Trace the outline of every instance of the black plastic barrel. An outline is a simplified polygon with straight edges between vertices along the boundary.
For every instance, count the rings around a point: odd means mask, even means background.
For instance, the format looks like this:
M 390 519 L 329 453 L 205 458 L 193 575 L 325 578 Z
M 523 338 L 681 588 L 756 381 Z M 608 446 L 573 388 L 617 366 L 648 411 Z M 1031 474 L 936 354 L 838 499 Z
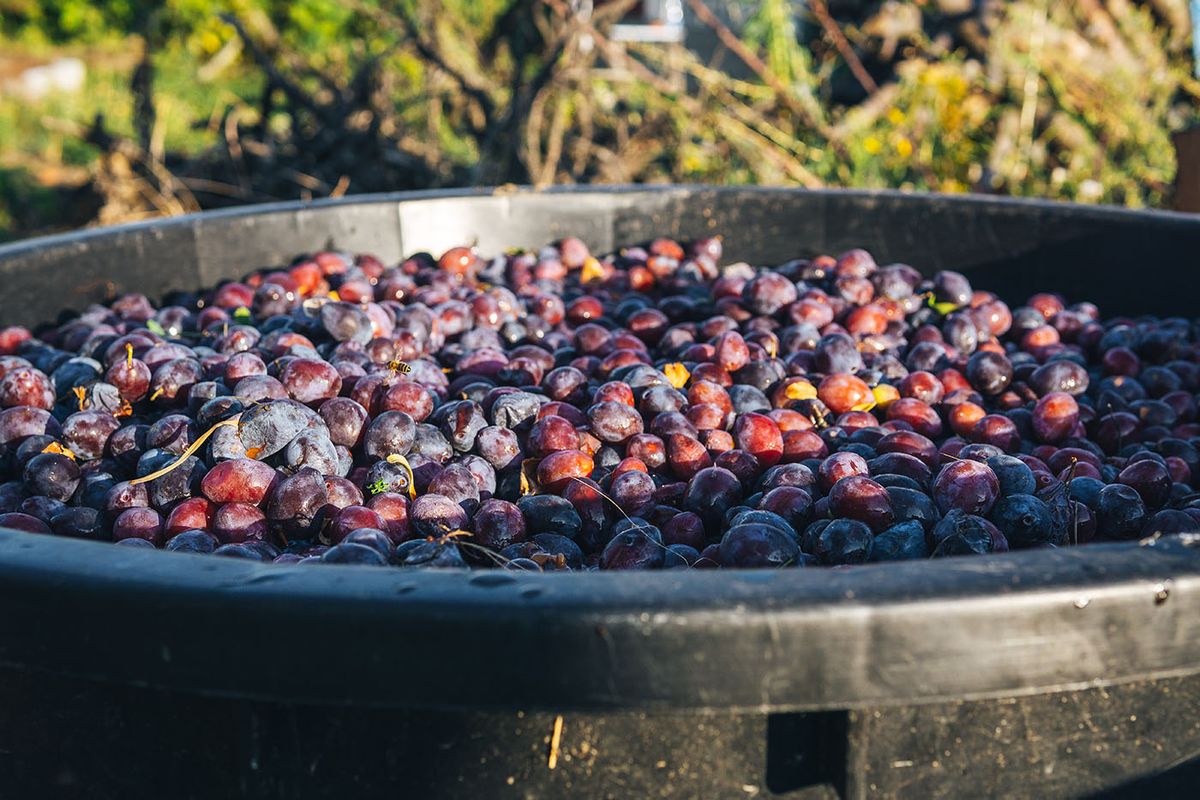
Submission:
M 0 531 L 0 797 L 174 798 L 971 797 L 1194 796 L 1200 778 L 1200 535 L 1048 551 L 835 569 L 558 574 L 274 566 Z M 1105 313 L 1195 315 L 1200 218 L 1011 200 L 877 193 L 668 188 L 402 194 L 324 203 L 259 206 L 31 241 L 0 248 L 0 322 L 33 324 L 118 292 L 196 288 L 329 245 L 385 258 L 474 241 L 484 253 L 578 234 L 599 251 L 657 236 L 725 235 L 726 256 L 763 265 L 862 245 L 882 262 L 905 261 L 927 272 L 953 267 L 1014 302 L 1040 289 L 1096 301 Z M 551 738 L 558 727 L 557 763 L 550 767 Z

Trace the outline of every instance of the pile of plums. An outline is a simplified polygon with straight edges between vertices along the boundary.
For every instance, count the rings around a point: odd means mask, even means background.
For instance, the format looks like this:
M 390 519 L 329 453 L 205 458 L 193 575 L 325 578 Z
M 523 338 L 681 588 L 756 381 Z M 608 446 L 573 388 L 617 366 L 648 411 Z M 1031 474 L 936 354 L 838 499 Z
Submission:
M 764 268 L 725 261 L 719 237 L 684 244 L 665 238 L 598 258 L 579 238 L 487 259 L 465 246 L 387 266 L 374 257 L 326 251 L 203 292 L 173 294 L 158 308 L 141 294 L 127 294 L 38 334 L 13 326 L 0 333 L 0 527 L 142 547 L 279 562 L 560 570 L 816 566 L 1051 548 L 1200 529 L 1200 498 L 1191 488 L 1200 463 L 1198 328 L 1184 318 L 1101 318 L 1095 306 L 1040 293 L 1015 309 L 949 270 L 927 278 L 906 264 L 879 265 L 862 249 Z

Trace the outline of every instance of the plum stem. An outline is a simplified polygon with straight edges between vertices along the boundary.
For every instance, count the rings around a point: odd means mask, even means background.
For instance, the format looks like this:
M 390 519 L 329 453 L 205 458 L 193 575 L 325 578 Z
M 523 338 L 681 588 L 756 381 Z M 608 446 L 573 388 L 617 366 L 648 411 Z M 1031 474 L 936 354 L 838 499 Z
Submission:
M 195 453 L 216 430 L 223 426 L 235 425 L 239 424 L 241 413 L 233 417 L 216 423 L 189 445 L 178 458 L 165 467 L 142 477 L 131 480 L 129 485 L 135 485 L 151 481 L 170 473 Z

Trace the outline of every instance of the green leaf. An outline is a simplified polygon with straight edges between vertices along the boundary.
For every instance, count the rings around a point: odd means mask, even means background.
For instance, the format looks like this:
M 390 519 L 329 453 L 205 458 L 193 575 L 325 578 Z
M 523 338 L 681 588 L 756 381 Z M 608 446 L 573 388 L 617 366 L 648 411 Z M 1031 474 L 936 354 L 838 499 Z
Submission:
M 952 302 L 938 302 L 932 292 L 929 292 L 927 300 L 928 306 L 934 309 L 940 316 L 945 316 L 959 308 L 958 305 Z
M 944 317 L 958 308 L 957 304 L 950 302 L 943 302 L 941 303 L 935 303 L 931 304 L 935 311 Z
M 153 319 L 146 320 L 146 328 L 156 335 L 164 337 L 168 335 L 167 332 L 157 320 Z

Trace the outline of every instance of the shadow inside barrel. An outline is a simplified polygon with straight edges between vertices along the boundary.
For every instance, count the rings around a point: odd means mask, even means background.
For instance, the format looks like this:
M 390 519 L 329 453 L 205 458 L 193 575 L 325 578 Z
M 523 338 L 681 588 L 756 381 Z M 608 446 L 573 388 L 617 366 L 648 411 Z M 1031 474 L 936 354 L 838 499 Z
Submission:
M 1200 755 L 1171 768 L 1127 782 L 1111 789 L 1091 795 L 1087 800 L 1142 800 L 1146 798 L 1193 798 L 1200 789 Z

